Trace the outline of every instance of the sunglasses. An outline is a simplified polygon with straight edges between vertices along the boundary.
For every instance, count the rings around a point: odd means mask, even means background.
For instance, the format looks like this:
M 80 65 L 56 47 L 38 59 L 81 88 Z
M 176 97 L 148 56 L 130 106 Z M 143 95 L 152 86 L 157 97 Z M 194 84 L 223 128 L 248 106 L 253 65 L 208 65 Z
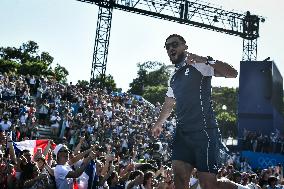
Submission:
M 178 42 L 174 42 L 170 43 L 165 44 L 165 46 L 163 46 L 167 49 L 165 50 L 169 50 L 171 48 L 169 47 L 176 48 L 180 45 Z

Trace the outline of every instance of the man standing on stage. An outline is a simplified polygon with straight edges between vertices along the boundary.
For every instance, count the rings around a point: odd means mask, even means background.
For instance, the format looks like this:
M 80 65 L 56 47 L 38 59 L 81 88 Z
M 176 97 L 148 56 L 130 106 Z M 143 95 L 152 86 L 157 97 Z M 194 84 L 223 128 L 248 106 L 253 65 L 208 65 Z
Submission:
M 188 189 L 190 177 L 193 168 L 197 168 L 200 184 L 203 189 L 237 189 L 238 186 L 230 182 L 221 182 L 216 179 L 218 156 L 219 151 L 218 148 L 219 137 L 218 130 L 211 102 L 211 80 L 212 76 L 220 76 L 228 78 L 236 78 L 238 73 L 232 66 L 220 61 L 215 61 L 210 57 L 203 57 L 187 52 L 188 47 L 183 37 L 174 33 L 166 39 L 165 46 L 169 57 L 171 61 L 175 66 L 175 71 L 170 78 L 168 90 L 166 94 L 165 101 L 157 121 L 152 129 L 152 133 L 155 137 L 159 136 L 162 130 L 162 125 L 170 115 L 175 104 L 176 104 L 177 126 L 173 139 L 172 165 L 174 173 L 175 189 Z

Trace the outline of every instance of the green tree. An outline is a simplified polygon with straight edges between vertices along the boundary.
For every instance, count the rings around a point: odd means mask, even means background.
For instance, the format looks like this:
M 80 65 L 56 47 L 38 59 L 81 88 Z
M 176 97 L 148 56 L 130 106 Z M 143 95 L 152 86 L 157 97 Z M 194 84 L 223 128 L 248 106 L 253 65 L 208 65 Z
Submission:
M 27 43 L 23 43 L 19 48 L 13 47 L 0 47 L 0 58 L 6 60 L 12 60 L 17 62 L 21 64 L 24 64 L 30 62 L 36 62 L 40 61 L 40 57 L 37 53 L 39 49 L 39 47 L 37 43 L 33 41 L 28 41 Z
M 156 86 L 147 86 L 145 89 L 143 96 L 144 98 L 153 104 L 156 104 L 156 102 L 160 102 L 160 103 L 164 102 L 165 95 L 167 90 L 167 87 L 163 85 L 158 85 Z
M 103 80 L 101 75 L 97 75 L 94 81 L 95 82 L 90 82 L 98 86 L 100 86 L 101 82 L 104 82 L 103 86 L 110 90 L 115 91 L 117 90 L 115 81 L 114 80 L 113 76 L 109 74 L 110 75 L 106 75 Z
M 111 90 L 114 91 L 117 89 L 116 86 L 116 84 L 112 75 L 108 74 L 110 75 L 105 76 L 105 86 L 106 88 Z
M 54 75 L 56 80 L 61 83 L 67 83 L 67 77 L 69 74 L 68 70 L 64 67 L 58 64 L 57 64 L 55 68 L 54 69 Z
M 11 72 L 16 73 L 19 67 L 19 64 L 17 62 L 10 60 L 0 59 L 0 72 L 3 73 L 9 73 Z
M 237 99 L 238 89 L 225 87 L 213 87 L 212 92 L 213 108 L 216 115 L 216 118 L 223 136 L 224 137 L 232 136 L 235 137 L 237 136 L 237 116 L 236 112 L 237 108 Z
M 78 80 L 77 85 L 81 87 L 82 88 L 87 88 L 89 85 L 89 81 L 83 80 Z
M 36 57 L 37 55 L 37 53 L 39 49 L 39 47 L 37 43 L 33 41 L 28 41 L 27 43 L 23 43 L 21 47 L 20 48 L 20 49 L 22 53 L 27 52 L 27 53 L 29 56 L 30 57 Z
M 236 136 L 237 138 L 237 126 L 236 122 L 237 120 L 235 115 L 229 113 L 224 110 L 225 111 L 219 112 L 217 113 L 216 118 L 218 122 L 218 125 L 222 134 L 223 137 L 226 138 L 230 136 L 235 138 Z
M 20 57 L 21 59 L 21 53 L 20 49 L 18 49 L 14 47 L 9 47 L 3 48 L 5 47 L 0 47 L 0 58 L 4 60 L 12 60 L 18 62 L 22 61 L 21 60 Z
M 153 61 L 150 61 L 142 63 L 137 64 L 138 70 L 137 75 L 139 76 L 133 80 L 130 84 L 130 89 L 127 91 L 133 94 L 140 95 L 142 96 L 150 102 L 152 103 L 161 102 L 161 104 L 164 100 L 164 97 L 165 91 L 167 87 L 167 83 L 169 78 L 169 73 L 165 64 L 158 62 Z
M 19 48 L 13 47 L 0 47 L 0 71 L 5 72 L 15 72 L 19 74 L 27 75 L 27 74 L 31 75 L 44 76 L 54 76 L 58 81 L 63 83 L 67 81 L 68 72 L 66 68 L 57 64 L 53 70 L 50 65 L 53 63 L 54 58 L 47 52 L 43 52 L 39 55 L 39 47 L 37 43 L 33 41 L 28 41 L 27 43 L 23 43 Z
M 48 52 L 42 52 L 40 56 L 40 61 L 43 62 L 49 66 L 51 65 L 54 59 Z
M 27 74 L 40 76 L 42 75 L 46 75 L 46 71 L 48 70 L 48 66 L 45 64 L 39 61 L 40 62 L 27 62 L 24 64 L 20 65 L 18 70 L 18 74 L 27 75 Z

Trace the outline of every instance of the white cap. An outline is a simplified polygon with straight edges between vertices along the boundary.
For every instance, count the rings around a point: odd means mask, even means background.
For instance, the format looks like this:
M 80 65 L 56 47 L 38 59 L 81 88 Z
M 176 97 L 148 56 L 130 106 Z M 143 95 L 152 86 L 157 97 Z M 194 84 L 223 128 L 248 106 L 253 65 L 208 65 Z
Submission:
M 63 144 L 59 144 L 55 147 L 54 151 L 54 155 L 55 153 L 56 157 L 59 151 L 63 146 Z

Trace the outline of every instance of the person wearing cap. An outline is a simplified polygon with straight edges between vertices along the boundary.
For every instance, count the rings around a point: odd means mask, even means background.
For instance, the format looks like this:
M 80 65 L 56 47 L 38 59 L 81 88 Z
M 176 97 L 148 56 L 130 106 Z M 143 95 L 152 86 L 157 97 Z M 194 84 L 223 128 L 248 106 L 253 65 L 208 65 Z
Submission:
M 143 172 L 139 170 L 134 170 L 136 171 L 131 172 L 129 177 L 128 180 L 125 185 L 125 189 L 141 189 L 143 184 L 144 178 L 144 174 Z
M 84 171 L 91 160 L 95 158 L 95 154 L 91 149 L 79 154 L 73 158 L 69 160 L 69 151 L 67 147 L 67 146 L 60 144 L 56 146 L 54 150 L 54 154 L 56 155 L 57 163 L 57 164 L 54 170 L 54 175 L 57 189 L 72 189 L 74 184 L 73 179 L 74 178 L 78 178 Z M 70 165 L 72 165 L 85 156 L 85 155 L 89 155 L 87 157 L 83 159 L 83 162 L 80 167 L 75 170 L 72 169 Z
M 3 131 L 8 131 L 12 125 L 12 123 L 7 115 L 5 115 L 4 114 L 3 119 L 0 123 L 0 130 Z
M 270 175 L 272 176 L 269 176 L 268 180 L 268 184 L 266 188 L 267 189 L 282 189 L 282 187 L 277 185 L 278 183 L 277 184 L 278 180 L 277 177 L 273 176 L 275 175 Z

